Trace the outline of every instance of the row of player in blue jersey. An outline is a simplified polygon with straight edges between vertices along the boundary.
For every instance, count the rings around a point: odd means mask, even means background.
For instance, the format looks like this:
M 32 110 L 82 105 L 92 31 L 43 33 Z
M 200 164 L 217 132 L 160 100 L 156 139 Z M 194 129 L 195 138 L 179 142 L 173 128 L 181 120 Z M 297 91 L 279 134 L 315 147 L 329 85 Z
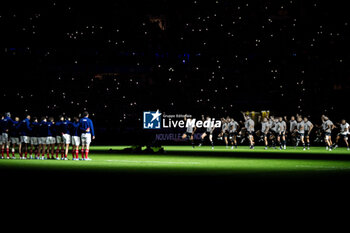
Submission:
M 255 121 L 243 112 L 244 122 L 240 122 L 240 123 L 229 117 L 225 118 L 221 118 L 221 129 L 217 139 L 225 139 L 226 148 L 227 148 L 230 140 L 232 148 L 230 149 L 237 148 L 237 138 L 241 136 L 242 140 L 241 143 L 245 140 L 245 136 L 249 139 L 250 149 L 254 149 L 255 142 L 254 137 L 255 135 L 259 136 L 264 143 L 266 150 L 269 145 L 275 149 L 277 144 L 281 150 L 287 148 L 287 133 L 290 138 L 292 145 L 297 146 L 301 143 L 303 147 L 303 150 L 310 149 L 310 133 L 315 127 L 309 120 L 307 117 L 302 118 L 299 114 L 295 118 L 293 115 L 289 121 L 286 117 L 275 117 L 273 116 L 261 118 L 259 115 L 258 121 L 261 125 L 261 129 L 256 131 L 255 130 Z M 335 145 L 332 143 L 331 136 L 332 131 L 335 127 L 332 121 L 329 120 L 327 116 L 321 115 L 322 124 L 319 128 L 323 132 L 326 149 L 329 150 L 338 147 L 338 143 L 340 139 L 343 139 L 349 151 L 348 135 L 349 133 L 349 124 L 343 119 L 339 125 L 340 131 L 337 136 Z M 201 141 L 199 147 L 203 144 L 206 137 L 208 138 L 213 149 L 214 149 L 213 133 L 215 128 L 211 127 L 207 127 L 201 135 Z M 194 134 L 196 131 L 196 127 L 189 125 L 182 137 L 183 139 L 188 138 L 194 148 Z M 203 121 L 209 120 L 212 118 L 202 116 Z M 185 121 L 187 120 L 185 116 Z
M 10 147 L 12 144 L 12 158 L 15 159 L 15 154 L 16 146 L 18 146 L 18 151 L 21 159 L 53 159 L 60 160 L 59 154 L 61 154 L 61 160 L 68 160 L 68 153 L 70 144 L 72 144 L 72 152 L 73 160 L 79 160 L 79 148 L 81 144 L 81 160 L 92 160 L 88 157 L 91 140 L 95 138 L 94 128 L 88 112 L 84 112 L 82 118 L 75 117 L 72 123 L 71 119 L 60 116 L 58 121 L 54 122 L 54 117 L 42 117 L 40 121 L 36 118 L 31 119 L 31 115 L 27 115 L 21 122 L 17 116 L 13 121 L 10 113 L 6 113 L 2 118 L 0 122 L 0 142 L 2 151 L 1 158 L 5 159 L 5 148 L 7 157 L 10 160 Z M 55 151 L 56 153 L 56 157 L 54 157 Z M 33 158 L 33 152 L 35 156 Z

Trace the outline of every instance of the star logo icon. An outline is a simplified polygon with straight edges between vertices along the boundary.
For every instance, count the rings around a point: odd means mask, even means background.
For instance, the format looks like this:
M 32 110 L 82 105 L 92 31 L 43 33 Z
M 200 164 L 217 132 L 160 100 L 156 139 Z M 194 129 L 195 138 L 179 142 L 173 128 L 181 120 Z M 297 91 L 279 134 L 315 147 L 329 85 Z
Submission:
M 160 114 L 158 109 L 156 112 L 151 114 L 153 117 L 151 121 L 152 122 L 155 120 L 159 121 L 159 116 L 161 116 L 161 112 Z
M 146 129 L 160 129 L 161 127 L 161 118 L 162 114 L 161 114 L 158 109 L 157 111 L 151 111 L 143 112 L 143 128 Z

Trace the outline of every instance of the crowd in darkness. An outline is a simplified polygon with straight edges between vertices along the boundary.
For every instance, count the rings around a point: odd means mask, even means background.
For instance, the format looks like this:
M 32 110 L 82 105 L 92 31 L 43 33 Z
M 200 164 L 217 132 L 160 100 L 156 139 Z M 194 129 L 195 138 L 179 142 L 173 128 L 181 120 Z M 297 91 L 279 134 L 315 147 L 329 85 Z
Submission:
M 166 0 L 144 1 L 127 0 L 90 2 L 50 1 L 19 4 L 15 1 L 0 3 L 0 29 L 2 33 L 0 53 L 1 68 L 0 98 L 2 111 L 10 111 L 20 116 L 34 113 L 39 116 L 64 114 L 69 115 L 88 110 L 98 130 L 119 130 L 142 128 L 142 111 L 155 110 L 170 113 L 208 114 L 216 118 L 246 111 L 270 110 L 273 114 L 288 115 L 301 114 L 318 120 L 321 114 L 337 117 L 347 117 L 347 108 L 345 102 L 350 86 L 350 55 L 349 51 L 350 27 L 350 17 L 345 6 L 338 2 L 331 2 L 292 0 L 273 1 L 269 0 L 247 1 L 209 0 L 174 1 Z

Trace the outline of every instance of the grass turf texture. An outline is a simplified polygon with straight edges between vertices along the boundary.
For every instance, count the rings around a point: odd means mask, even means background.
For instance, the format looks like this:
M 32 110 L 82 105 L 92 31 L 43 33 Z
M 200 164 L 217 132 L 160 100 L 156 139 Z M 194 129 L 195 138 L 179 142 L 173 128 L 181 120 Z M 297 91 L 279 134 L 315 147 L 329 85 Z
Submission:
M 16 175 L 38 175 L 47 174 L 62 177 L 66 176 L 83 177 L 102 177 L 110 179 L 125 180 L 132 179 L 136 180 L 177 179 L 185 181 L 192 180 L 214 180 L 219 181 L 246 180 L 263 181 L 286 180 L 335 180 L 348 179 L 350 175 L 350 152 L 343 148 L 338 148 L 333 151 L 326 151 L 324 147 L 314 147 L 306 151 L 301 148 L 290 148 L 281 151 L 272 149 L 266 150 L 262 147 L 257 147 L 252 151 L 246 146 L 242 146 L 237 149 L 227 149 L 223 146 L 218 146 L 213 150 L 206 146 L 195 148 L 188 146 L 165 146 L 165 154 L 126 153 L 122 151 L 127 146 L 93 146 L 91 150 L 90 157 L 93 161 L 84 161 L 28 160 L 0 160 L 0 174 L 9 177 Z

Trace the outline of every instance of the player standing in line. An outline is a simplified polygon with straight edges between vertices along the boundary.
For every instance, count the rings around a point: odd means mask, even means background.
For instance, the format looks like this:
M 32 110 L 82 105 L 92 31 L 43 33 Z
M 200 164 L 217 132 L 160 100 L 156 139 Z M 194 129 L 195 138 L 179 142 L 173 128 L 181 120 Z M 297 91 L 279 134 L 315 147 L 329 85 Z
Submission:
M 299 116 L 297 120 L 298 124 L 297 122 L 297 127 L 296 131 L 298 132 L 300 138 L 300 142 L 301 141 L 303 146 L 303 150 L 306 150 L 305 145 L 304 137 L 305 131 L 304 121 L 303 121 L 301 116 Z
M 92 159 L 88 158 L 90 143 L 91 143 L 91 139 L 95 139 L 94 128 L 91 119 L 89 119 L 89 115 L 87 111 L 86 110 L 83 114 L 83 118 L 81 118 L 79 124 L 80 130 L 82 134 L 81 135 L 82 149 L 82 153 L 84 150 L 85 154 L 85 157 L 81 156 L 83 157 L 83 160 L 90 160 Z
M 9 140 L 9 131 L 14 122 L 11 118 L 11 114 L 9 112 L 5 113 L 4 117 L 2 120 L 2 157 L 4 157 L 4 151 L 6 147 L 6 151 L 7 159 L 10 159 L 9 152 L 10 141 Z
M 1 159 L 4 159 L 5 158 L 4 155 L 3 138 L 2 136 L 5 132 L 5 122 L 3 121 L 4 119 L 4 115 L 1 114 L 0 127 L 0 139 L 1 155 Z
M 64 120 L 64 118 L 61 114 L 59 117 L 59 121 L 57 122 L 55 122 L 54 129 L 55 129 L 56 149 L 56 158 L 60 157 L 59 156 L 60 151 L 61 153 L 61 159 L 65 158 L 64 157 L 64 145 L 62 135 L 63 135 L 62 128 L 62 123 Z
M 291 116 L 291 118 L 289 122 L 289 126 L 290 140 L 292 144 L 294 144 L 295 147 L 296 145 L 296 131 L 295 133 L 297 126 L 297 121 L 295 120 L 295 116 Z
M 305 137 L 308 151 L 310 148 L 310 134 L 314 126 L 313 125 L 308 119 L 307 117 L 304 117 L 304 121 L 305 133 Z
M 229 124 L 229 136 L 231 143 L 231 149 L 235 148 L 233 147 L 237 148 L 237 137 L 239 130 L 238 132 L 239 128 L 239 124 L 238 122 L 233 119 L 235 118 L 231 118 Z
M 279 116 L 279 120 L 276 125 L 277 125 L 277 129 L 278 137 L 277 139 L 279 143 L 280 147 L 280 149 L 286 149 L 286 131 L 287 127 L 286 123 L 281 116 L 280 118 Z
M 189 117 L 185 116 L 184 119 L 185 123 L 187 127 L 186 128 L 186 132 L 182 135 L 182 139 L 186 139 L 187 137 L 190 141 L 193 149 L 195 147 L 194 140 L 194 134 L 196 130 L 196 129 L 195 125 L 191 124 L 190 121 L 193 120 Z M 186 122 L 189 121 L 189 123 Z
M 39 144 L 38 139 L 38 135 L 39 125 L 37 117 L 34 117 L 31 126 L 32 130 L 30 134 L 30 142 L 31 146 L 30 151 L 30 159 L 33 159 L 33 155 L 32 157 L 33 151 L 36 159 L 38 156 L 38 146 Z
M 333 147 L 332 146 L 331 134 L 332 130 L 334 127 L 334 125 L 332 121 L 330 121 L 328 117 L 323 115 L 321 118 L 323 122 L 322 127 L 325 133 L 325 136 L 326 150 L 332 151 Z
M 32 129 L 30 126 L 30 115 L 26 115 L 26 116 L 22 121 L 20 127 L 20 141 L 22 145 L 21 146 L 20 155 L 20 159 L 27 159 L 28 149 L 28 145 L 30 142 L 30 136 L 29 136 Z M 23 149 L 24 151 L 25 156 L 23 156 Z
M 54 159 L 55 144 L 56 142 L 55 138 L 54 125 L 54 118 L 50 116 L 46 124 L 46 136 L 47 154 L 47 159 Z M 59 160 L 58 154 L 56 154 L 56 160 Z M 50 155 L 50 151 L 51 153 L 51 158 Z
M 246 130 L 247 130 L 250 143 L 250 149 L 254 149 L 254 126 L 255 124 L 253 120 L 247 115 L 246 116 L 243 112 L 243 116 L 245 120 L 245 123 L 244 123 Z
M 15 155 L 15 151 L 16 145 L 17 145 L 19 149 L 17 150 L 20 151 L 21 149 L 21 145 L 19 135 L 20 137 L 19 132 L 20 122 L 18 117 L 15 117 L 15 121 L 13 121 L 13 123 L 10 127 L 10 139 L 12 146 L 12 159 L 16 159 Z
M 42 117 L 40 122 L 39 125 L 38 133 L 39 137 L 38 144 L 39 142 L 38 155 L 38 159 L 40 159 L 40 154 L 43 161 L 45 158 L 46 145 L 47 133 L 47 128 L 46 123 L 47 125 L 47 121 L 46 117 Z
M 79 160 L 79 155 L 80 137 L 79 123 L 79 119 L 78 117 L 74 117 L 74 121 L 72 124 L 71 130 L 72 144 L 72 152 L 73 160 Z
M 208 125 L 208 127 L 206 127 L 206 131 L 201 135 L 201 141 L 199 145 L 200 148 L 203 144 L 206 136 L 210 137 L 209 138 L 210 144 L 211 142 L 212 149 L 214 149 L 213 136 L 214 135 L 212 135 L 215 128 L 211 125 L 211 120 L 209 116 L 205 117 L 207 118 L 205 120 L 203 114 L 202 117 L 203 122 L 206 121 L 204 122 L 209 122 Z
M 269 149 L 268 148 L 268 139 L 270 127 L 270 123 L 269 123 L 267 118 L 265 117 L 262 122 L 261 125 L 261 132 L 263 135 L 265 146 L 265 150 Z
M 342 119 L 340 126 L 340 133 L 337 135 L 335 148 L 339 147 L 338 146 L 338 143 L 340 138 L 344 138 L 343 139 L 347 146 L 347 150 L 349 150 L 348 136 L 349 132 L 349 125 L 346 121 L 345 119 Z
M 63 145 L 65 147 L 64 150 L 64 158 L 61 159 L 65 160 L 68 160 L 67 155 L 68 157 L 69 146 L 71 142 L 70 128 L 72 127 L 72 123 L 66 118 L 63 122 L 62 120 L 61 127 L 62 131 Z

